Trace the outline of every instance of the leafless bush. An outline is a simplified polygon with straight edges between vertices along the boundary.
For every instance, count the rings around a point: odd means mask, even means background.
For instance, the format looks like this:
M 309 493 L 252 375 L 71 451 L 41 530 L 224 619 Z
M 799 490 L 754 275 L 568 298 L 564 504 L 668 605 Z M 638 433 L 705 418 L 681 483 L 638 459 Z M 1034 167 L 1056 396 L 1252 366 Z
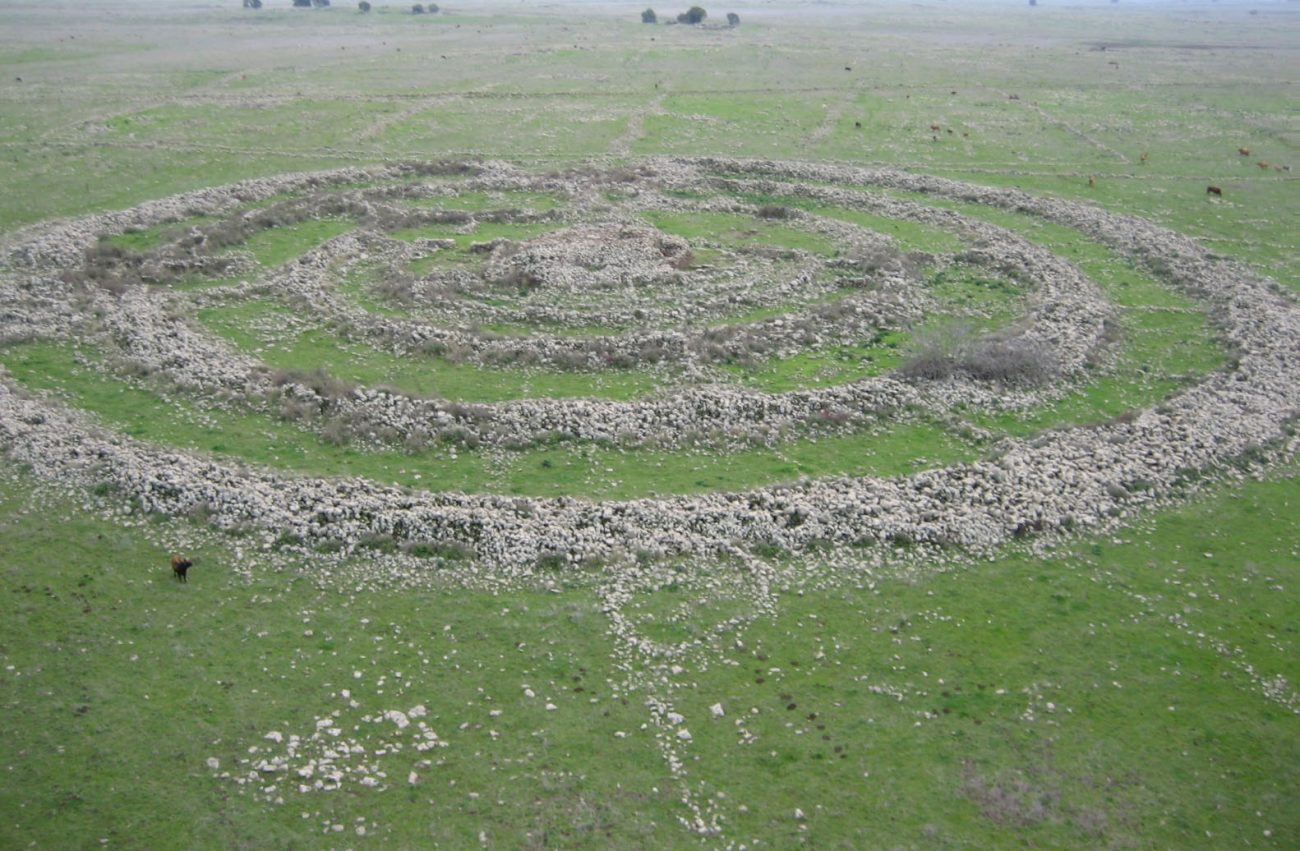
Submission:
M 668 354 L 667 347 L 662 343 L 655 341 L 646 341 L 640 347 L 637 354 L 637 358 L 641 363 L 650 364 L 658 363 L 667 358 Z
M 504 288 L 517 290 L 521 293 L 526 293 L 534 290 L 541 286 L 543 282 L 542 278 L 531 270 L 515 267 L 498 276 L 492 281 L 493 285 Z
M 911 276 L 917 274 L 918 266 L 915 259 L 882 245 L 852 249 L 845 257 L 834 262 L 835 267 L 851 269 L 871 277 L 883 271 L 895 271 Z
M 554 353 L 552 359 L 553 365 L 559 369 L 576 370 L 582 369 L 587 365 L 588 359 L 586 355 L 579 351 L 565 350 Z
M 1009 385 L 1030 385 L 1044 382 L 1056 373 L 1054 356 L 1041 343 L 1021 336 L 1009 336 L 1002 334 L 978 335 L 968 323 L 958 321 L 917 334 L 910 357 L 899 369 L 900 375 L 909 380 L 941 380 L 960 374 L 977 381 L 993 382 Z
M 1012 385 L 1031 385 L 1043 382 L 1055 372 L 1053 359 L 1049 351 L 1040 343 L 1023 337 L 1013 337 L 1005 339 L 987 338 L 977 342 L 957 364 L 964 373 L 977 380 Z
M 288 422 L 303 422 L 318 414 L 318 407 L 303 399 L 282 397 L 273 400 L 276 404 L 276 412 L 280 418 Z
M 406 306 L 410 306 L 416 302 L 415 288 L 416 280 L 414 276 L 408 272 L 400 270 L 395 270 L 371 285 L 371 291 L 377 296 L 383 299 Z
M 282 387 L 297 385 L 308 388 L 325 404 L 339 401 L 354 392 L 355 385 L 330 375 L 319 367 L 310 371 L 291 369 L 281 369 L 273 371 L 269 377 L 273 386 Z
M 346 423 L 338 419 L 333 419 L 326 423 L 321 433 L 322 440 L 327 444 L 339 446 L 345 445 L 350 442 L 353 436 L 352 432 Z

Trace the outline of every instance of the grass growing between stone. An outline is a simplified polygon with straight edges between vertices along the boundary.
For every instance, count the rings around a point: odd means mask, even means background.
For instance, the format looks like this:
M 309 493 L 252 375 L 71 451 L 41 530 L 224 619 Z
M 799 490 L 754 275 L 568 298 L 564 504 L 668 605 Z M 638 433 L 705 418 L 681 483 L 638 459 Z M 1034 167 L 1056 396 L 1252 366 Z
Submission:
M 1114 373 L 1089 382 L 1057 401 L 1031 411 L 996 414 L 973 412 L 967 415 L 970 420 L 982 426 L 1021 436 L 1032 434 L 1047 428 L 1094 423 L 1147 408 L 1225 364 L 1227 359 L 1223 352 L 1203 345 L 1210 336 L 1203 316 L 1193 313 L 1155 311 L 1130 314 L 1123 323 L 1128 342 L 1121 354 Z
M 263 267 L 272 268 L 279 266 L 332 238 L 354 228 L 354 222 L 338 219 L 318 219 L 305 221 L 262 231 L 250 237 L 243 245 Z
M 95 413 L 105 424 L 134 438 L 274 468 L 331 475 L 355 475 L 411 488 L 472 492 L 503 492 L 534 496 L 568 496 L 607 499 L 727 490 L 830 474 L 891 475 L 977 457 L 977 450 L 935 425 L 896 423 L 847 435 L 797 439 L 776 447 L 727 452 L 630 450 L 582 444 L 568 444 L 490 455 L 480 452 L 370 450 L 331 443 L 309 429 L 266 414 L 201 407 L 125 381 L 78 362 L 73 350 L 56 345 L 32 344 L 3 350 L 3 364 L 20 383 L 34 390 L 53 390 L 75 407 Z
M 259 413 L 201 408 L 190 402 L 165 397 L 154 391 L 111 378 L 95 369 L 78 363 L 71 349 L 51 345 L 35 344 L 3 350 L 3 363 L 19 382 L 32 389 L 54 391 L 74 406 L 94 413 L 104 424 L 142 440 L 293 471 L 374 477 L 378 480 L 450 490 L 469 489 L 486 477 L 481 456 L 467 454 L 451 459 L 444 455 L 408 474 L 411 458 L 400 451 L 378 452 L 330 444 L 304 426 Z
M 814 199 L 796 196 L 743 193 L 737 196 L 756 205 L 772 205 L 793 207 L 817 216 L 848 222 L 890 237 L 902 251 L 922 251 L 938 253 L 948 253 L 963 250 L 964 244 L 958 236 L 942 229 L 921 223 L 881 216 L 862 211 L 822 204 Z
M 531 222 L 508 222 L 476 221 L 467 227 L 451 225 L 407 228 L 396 230 L 388 234 L 394 238 L 409 241 L 422 238 L 433 239 L 449 239 L 455 242 L 456 252 L 441 250 L 412 262 L 411 271 L 417 274 L 425 274 L 436 266 L 445 263 L 463 263 L 482 258 L 467 251 L 475 243 L 486 243 L 496 239 L 525 239 L 555 230 L 559 227 L 556 223 L 547 221 Z
M 291 313 L 287 307 L 268 300 L 254 300 L 201 310 L 199 320 L 243 350 L 256 354 L 267 365 L 283 369 L 307 371 L 321 369 L 334 377 L 363 386 L 386 385 L 411 395 L 471 402 L 496 402 L 514 399 L 553 397 L 594 397 L 629 400 L 653 392 L 657 380 L 644 371 L 614 370 L 593 374 L 549 370 L 482 367 L 424 355 L 399 356 L 359 341 L 342 342 L 338 336 L 316 325 L 304 325 L 284 334 Z
M 894 475 L 976 459 L 980 450 L 933 423 L 891 423 L 849 434 L 792 439 L 772 448 L 759 448 L 722 452 L 716 450 L 695 452 L 647 450 L 630 451 L 583 445 L 564 445 L 517 455 L 502 478 L 505 492 L 526 495 L 580 495 L 595 499 L 620 499 L 749 489 L 771 484 L 832 475 Z
M 213 221 L 213 217 L 203 216 L 196 216 L 179 221 L 166 223 L 145 228 L 129 229 L 123 233 L 102 238 L 101 242 L 143 253 L 154 249 L 173 240 L 191 227 L 204 224 Z
M 878 339 L 856 345 L 833 347 L 829 349 L 769 359 L 756 366 L 727 365 L 727 370 L 737 376 L 747 385 L 769 392 L 778 393 L 818 386 L 833 386 L 882 374 L 899 365 L 903 361 L 902 347 L 911 335 L 905 332 L 887 332 L 878 335 Z

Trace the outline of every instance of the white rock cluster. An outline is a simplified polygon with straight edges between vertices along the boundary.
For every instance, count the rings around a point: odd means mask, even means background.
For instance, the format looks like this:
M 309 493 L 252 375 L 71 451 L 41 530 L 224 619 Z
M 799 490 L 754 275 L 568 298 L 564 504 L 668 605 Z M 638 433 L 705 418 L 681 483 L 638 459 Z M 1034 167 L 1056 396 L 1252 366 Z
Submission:
M 1094 524 L 1169 494 L 1181 481 L 1277 443 L 1288 434 L 1300 404 L 1300 308 L 1272 282 L 1150 222 L 1081 204 L 891 171 L 772 162 L 662 160 L 646 168 L 665 187 L 723 173 L 797 188 L 801 183 L 879 186 L 1014 209 L 1072 226 L 1147 266 L 1169 283 L 1206 303 L 1222 337 L 1235 350 L 1234 363 L 1158 406 L 1121 421 L 1003 442 L 997 458 L 890 479 L 836 478 L 742 493 L 612 502 L 409 492 L 357 479 L 320 479 L 278 473 L 151 446 L 107 431 L 50 398 L 26 393 L 0 375 L 0 450 L 44 477 L 91 486 L 108 481 L 149 510 L 180 514 L 204 505 L 217 526 L 258 525 L 310 541 L 354 543 L 377 532 L 415 541 L 459 542 L 473 549 L 484 564 L 507 572 L 528 570 L 543 555 L 571 560 L 643 550 L 653 553 L 723 553 L 738 543 L 771 545 L 798 551 L 820 543 L 915 541 L 988 549 L 1020 533 Z M 334 403 L 343 411 L 400 429 L 459 424 L 497 442 L 556 432 L 583 439 L 660 436 L 667 444 L 689 429 L 711 426 L 763 432 L 840 409 L 848 416 L 922 403 L 927 390 L 888 377 L 825 390 L 776 395 L 707 386 L 628 404 L 596 400 L 540 400 L 460 407 L 369 389 Z M 234 199 L 266 195 L 292 182 L 260 181 L 186 196 L 124 213 L 33 229 L 7 242 L 0 309 L 4 333 L 61 334 L 79 320 L 57 304 L 56 274 L 78 262 L 79 248 L 108 226 L 151 222 L 194 209 L 225 209 Z M 117 297 L 86 297 L 126 354 L 201 394 L 242 389 L 265 380 L 257 365 L 193 330 L 138 288 Z M 1067 371 L 1081 361 L 1100 338 L 1109 311 L 1089 283 L 1061 262 L 987 229 L 978 250 L 1013 273 L 1034 278 L 1040 294 L 1028 332 L 1048 340 Z M 309 275 L 323 260 L 310 255 L 280 276 Z M 482 172 L 525 186 L 535 185 L 503 167 L 488 165 Z M 339 174 L 293 180 L 337 181 Z M 976 398 L 988 390 L 955 388 Z
M 0 337 L 88 335 L 124 369 L 162 378 L 203 398 L 285 400 L 320 414 L 317 422 L 344 421 L 357 434 L 395 434 L 423 441 L 451 437 L 476 444 L 524 445 L 552 437 L 673 447 L 697 443 L 703 434 L 713 444 L 773 443 L 796 428 L 847 423 L 862 414 L 954 405 L 1023 405 L 1064 391 L 1101 347 L 1112 312 L 1095 286 L 1073 266 L 999 228 L 947 211 L 860 191 L 829 189 L 770 179 L 730 182 L 745 192 L 794 195 L 959 229 L 976 244 L 962 259 L 1014 275 L 1035 288 L 1020 335 L 1049 355 L 1061 379 L 1050 388 L 1025 391 L 958 380 L 917 385 L 884 375 L 824 389 L 775 394 L 707 383 L 630 402 L 577 399 L 535 399 L 491 405 L 467 405 L 371 388 L 336 397 L 300 382 L 282 386 L 256 361 L 196 328 L 189 317 L 195 306 L 219 300 L 219 295 L 189 299 L 140 284 L 119 294 L 92 290 L 77 294 L 80 312 L 63 307 L 55 275 L 77 266 L 79 254 L 54 251 L 51 242 L 78 240 L 89 247 L 99 233 L 170 220 L 184 212 L 224 210 L 267 193 L 359 179 L 356 170 L 333 174 L 241 184 L 115 214 L 40 229 L 9 251 L 8 260 L 28 287 L 0 295 L 13 309 L 0 317 Z M 875 271 L 861 291 L 827 304 L 821 263 L 798 252 L 794 276 L 757 274 L 761 258 L 744 258 L 738 270 L 685 274 L 672 264 L 689 250 L 684 241 L 636 224 L 610 222 L 608 208 L 578 208 L 571 218 L 602 217 L 598 224 L 580 224 L 522 243 L 503 242 L 491 249 L 483 279 L 492 280 L 523 268 L 539 280 L 539 292 L 585 297 L 580 309 L 555 303 L 565 324 L 641 321 L 642 327 L 614 335 L 578 336 L 542 332 L 516 338 L 364 311 L 337 292 L 337 270 L 385 253 L 406 261 L 413 255 L 394 240 L 366 233 L 344 234 L 273 272 L 265 282 L 234 289 L 265 288 L 357 337 L 383 343 L 401 355 L 418 348 L 462 352 L 475 361 L 551 366 L 561 361 L 584 369 L 644 363 L 651 352 L 656 362 L 698 365 L 705 356 L 781 355 L 867 339 L 882 329 L 903 327 L 921 318 L 928 302 L 914 279 L 895 262 Z M 657 191 L 709 180 L 707 171 L 670 160 L 643 174 L 629 210 L 754 212 L 736 200 L 685 201 Z M 736 326 L 643 327 L 702 318 L 691 306 L 706 304 L 705 319 L 722 305 L 778 303 L 804 289 L 809 300 L 802 311 Z M 578 197 L 583 187 L 568 179 L 526 176 L 500 164 L 481 167 L 473 187 L 550 189 Z M 875 235 L 847 224 L 790 211 L 795 221 L 835 239 L 849 250 L 893 251 Z M 620 302 L 611 285 L 660 301 L 623 305 L 615 318 L 599 305 Z M 380 221 L 397 218 L 354 191 L 338 204 L 370 210 Z M 371 179 L 399 177 L 403 168 L 366 171 Z M 686 280 L 684 290 L 667 284 Z

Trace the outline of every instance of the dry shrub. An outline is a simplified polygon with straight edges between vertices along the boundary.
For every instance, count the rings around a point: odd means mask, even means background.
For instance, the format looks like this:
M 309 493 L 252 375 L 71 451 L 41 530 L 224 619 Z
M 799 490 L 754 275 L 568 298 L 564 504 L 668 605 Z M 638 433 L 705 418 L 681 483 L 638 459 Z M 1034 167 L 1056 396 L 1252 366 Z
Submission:
M 498 287 L 517 290 L 522 294 L 535 290 L 543 284 L 541 277 L 531 270 L 516 267 L 493 279 L 492 284 Z
M 896 271 L 911 277 L 916 275 L 919 268 L 918 258 L 903 254 L 896 250 L 883 245 L 853 248 L 844 258 L 835 261 L 834 265 L 841 268 L 846 268 L 871 276 L 878 274 L 883 271 Z
M 899 374 L 909 380 L 940 380 L 959 375 L 975 380 L 1013 386 L 1039 384 L 1053 377 L 1057 371 L 1054 357 L 1040 342 L 1025 337 L 996 333 L 980 336 L 968 323 L 957 321 L 917 334 L 910 357 L 899 369 Z
M 1007 339 L 987 338 L 977 342 L 959 363 L 959 367 L 964 373 L 978 381 L 993 382 L 1009 385 L 1033 385 L 1042 383 L 1055 373 L 1052 356 L 1041 343 L 1021 337 L 1012 337 Z
M 339 401 L 352 393 L 356 385 L 330 375 L 319 367 L 309 371 L 293 369 L 279 369 L 272 372 L 269 377 L 273 386 L 278 387 L 297 385 L 308 388 L 321 400 L 322 405 Z
M 962 795 L 976 804 L 985 817 L 996 824 L 1027 827 L 1055 818 L 1060 801 L 1060 791 L 1035 781 L 1016 771 L 1013 777 L 1000 780 L 990 780 L 968 767 L 961 788 Z
M 416 302 L 415 291 L 416 278 L 411 273 L 403 271 L 393 271 L 371 285 L 371 292 L 380 298 L 404 306 L 411 306 Z

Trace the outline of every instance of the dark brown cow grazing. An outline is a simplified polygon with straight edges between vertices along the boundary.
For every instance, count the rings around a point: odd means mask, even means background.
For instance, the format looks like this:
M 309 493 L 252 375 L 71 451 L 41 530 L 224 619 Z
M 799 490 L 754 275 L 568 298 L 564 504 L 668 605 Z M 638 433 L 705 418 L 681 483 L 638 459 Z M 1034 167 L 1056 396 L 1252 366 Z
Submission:
M 187 572 L 189 568 L 193 566 L 193 562 L 189 559 L 179 555 L 172 555 L 170 562 L 176 579 L 181 582 L 187 582 Z
M 1238 151 L 1241 156 L 1249 157 L 1251 153 L 1250 149 L 1247 147 L 1239 147 Z
M 1208 195 L 1222 196 L 1222 191 L 1220 187 L 1212 185 L 1208 186 L 1206 191 Z

